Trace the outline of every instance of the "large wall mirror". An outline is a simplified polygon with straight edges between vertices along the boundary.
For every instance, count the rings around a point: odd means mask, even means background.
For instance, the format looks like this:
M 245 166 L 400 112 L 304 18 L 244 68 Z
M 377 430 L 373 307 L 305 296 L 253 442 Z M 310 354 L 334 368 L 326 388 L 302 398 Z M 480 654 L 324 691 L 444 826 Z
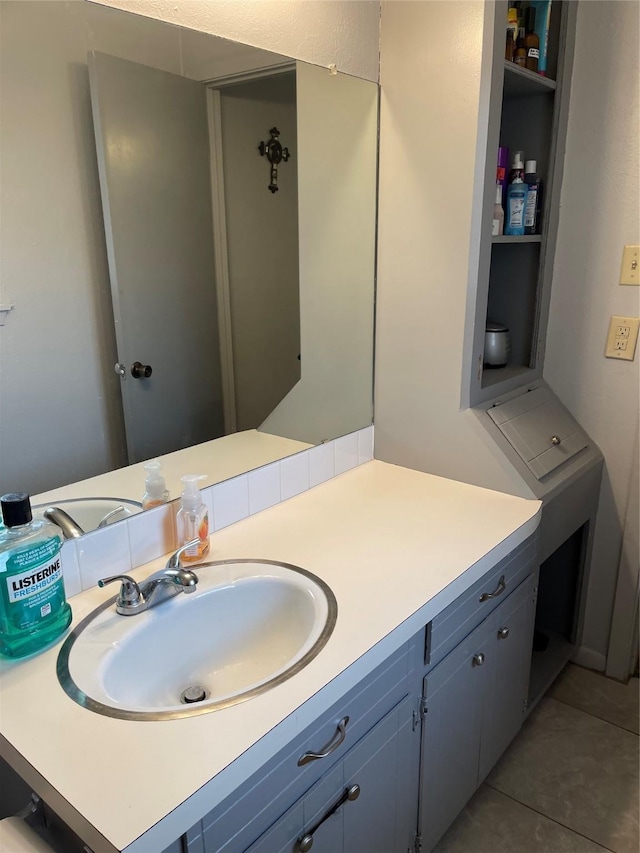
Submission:
M 378 91 L 375 84 L 226 40 L 88 2 L 0 2 L 1 265 L 0 328 L 0 492 L 22 489 L 49 501 L 74 494 L 97 494 L 140 500 L 144 485 L 143 461 L 162 457 L 172 498 L 178 495 L 177 475 L 187 472 L 206 473 L 209 485 L 371 423 Z

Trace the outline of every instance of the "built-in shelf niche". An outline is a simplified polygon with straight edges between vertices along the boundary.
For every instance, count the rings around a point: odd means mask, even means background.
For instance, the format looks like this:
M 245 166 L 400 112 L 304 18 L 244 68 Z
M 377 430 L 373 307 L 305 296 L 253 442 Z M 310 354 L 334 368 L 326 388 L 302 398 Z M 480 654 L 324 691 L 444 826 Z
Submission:
M 542 181 L 542 207 L 536 223 L 536 234 L 491 236 L 489 268 L 485 287 L 478 287 L 478 322 L 489 321 L 502 323 L 510 329 L 511 359 L 505 368 L 492 369 L 485 367 L 472 379 L 471 404 L 487 399 L 488 389 L 496 390 L 503 382 L 506 389 L 514 388 L 541 375 L 543 346 L 546 329 L 559 198 L 557 151 L 562 149 L 564 129 L 561 118 L 563 82 L 570 74 L 565 67 L 568 5 L 553 0 L 547 77 L 504 60 L 504 44 L 498 44 L 502 36 L 502 5 L 506 16 L 506 4 L 497 3 L 494 66 L 499 76 L 495 79 L 493 97 L 499 102 L 488 135 L 500 146 L 509 148 L 511 162 L 515 151 L 523 151 L 523 160 L 536 160 L 536 170 Z M 484 215 L 491 218 L 495 194 L 495 175 L 487 165 Z M 493 148 L 488 146 L 488 158 L 494 157 Z

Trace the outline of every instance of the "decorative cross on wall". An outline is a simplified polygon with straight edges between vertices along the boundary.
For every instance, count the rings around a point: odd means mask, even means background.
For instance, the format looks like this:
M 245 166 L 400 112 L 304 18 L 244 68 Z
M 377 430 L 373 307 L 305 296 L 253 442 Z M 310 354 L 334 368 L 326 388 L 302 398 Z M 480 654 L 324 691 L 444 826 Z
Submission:
M 282 161 L 287 162 L 290 156 L 288 149 L 283 147 L 278 138 L 280 132 L 276 127 L 272 127 L 269 131 L 272 137 L 268 142 L 260 141 L 258 148 L 262 157 L 266 155 L 271 165 L 270 175 L 271 181 L 268 188 L 272 193 L 278 192 L 279 187 L 277 186 L 278 170 L 278 164 Z

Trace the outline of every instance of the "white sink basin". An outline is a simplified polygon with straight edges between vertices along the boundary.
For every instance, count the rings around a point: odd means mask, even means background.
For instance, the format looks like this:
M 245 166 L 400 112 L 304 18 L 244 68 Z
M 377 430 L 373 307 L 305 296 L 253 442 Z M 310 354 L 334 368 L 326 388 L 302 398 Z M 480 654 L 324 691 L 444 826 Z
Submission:
M 116 522 L 142 511 L 142 506 L 140 502 L 127 499 L 103 497 L 89 497 L 61 500 L 32 506 L 33 517 L 42 519 L 44 510 L 49 507 L 56 507 L 65 511 L 84 532 L 89 532 L 98 528 L 99 526 Z
M 251 560 L 208 563 L 192 566 L 199 580 L 195 593 L 178 595 L 136 616 L 116 615 L 113 598 L 84 619 L 66 640 L 58 657 L 58 677 L 64 689 L 76 702 L 93 711 L 125 719 L 168 719 L 204 713 L 243 701 L 291 677 L 314 658 L 327 641 L 335 625 L 337 606 L 331 590 L 318 578 L 294 566 L 266 561 Z M 203 689 L 204 698 L 186 705 L 182 694 L 190 688 Z

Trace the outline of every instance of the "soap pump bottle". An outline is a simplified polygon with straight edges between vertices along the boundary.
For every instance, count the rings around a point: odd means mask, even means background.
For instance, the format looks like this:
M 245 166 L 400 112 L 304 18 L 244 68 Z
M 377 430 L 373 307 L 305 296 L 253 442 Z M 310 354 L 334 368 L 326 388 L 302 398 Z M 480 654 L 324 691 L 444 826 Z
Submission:
M 4 528 L 0 534 L 0 630 L 0 653 L 11 658 L 20 658 L 43 649 L 60 636 L 70 624 L 72 616 L 71 608 L 66 600 L 60 554 L 62 543 L 61 529 L 45 520 L 33 520 L 29 496 L 24 493 L 10 493 L 0 498 Z
M 158 460 L 145 463 L 144 468 L 147 473 L 145 481 L 145 491 L 142 498 L 142 507 L 144 511 L 168 502 L 169 495 L 163 475 L 161 473 L 161 464 Z
M 199 543 L 182 552 L 182 562 L 195 562 L 207 555 L 209 551 L 209 524 L 207 507 L 203 502 L 198 485 L 199 481 L 206 479 L 206 475 L 194 475 L 188 474 L 180 478 L 184 486 L 181 498 L 181 506 L 176 516 L 177 534 L 177 546 L 181 547 L 192 541 L 197 539 Z

